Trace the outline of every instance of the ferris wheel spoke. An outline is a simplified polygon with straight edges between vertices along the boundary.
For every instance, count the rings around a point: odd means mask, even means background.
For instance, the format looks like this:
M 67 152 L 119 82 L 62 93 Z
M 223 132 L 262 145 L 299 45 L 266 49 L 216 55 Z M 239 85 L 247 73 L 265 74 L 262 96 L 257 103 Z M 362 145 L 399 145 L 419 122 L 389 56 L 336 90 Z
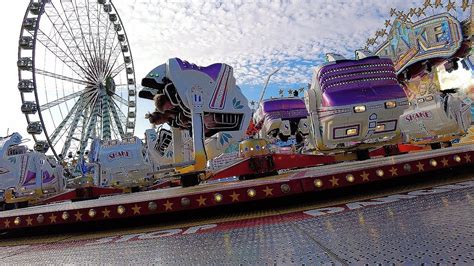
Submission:
M 100 107 L 101 103 L 100 102 L 100 96 L 99 96 L 96 101 L 94 105 L 93 110 L 90 116 L 89 121 L 85 124 L 85 128 L 86 128 L 85 134 L 83 134 L 81 138 L 81 142 L 79 150 L 79 154 L 81 155 L 83 154 L 89 140 L 94 129 L 96 125 L 97 119 L 99 115 Z
M 116 110 L 117 112 L 118 110 L 118 116 L 119 116 L 121 121 L 123 122 L 121 123 L 125 125 L 127 120 L 127 116 L 126 116 L 118 105 L 115 101 L 110 101 L 113 103 Z
M 104 54 L 104 58 L 106 58 L 106 66 L 109 73 L 111 68 L 112 70 L 113 68 L 121 54 L 121 49 L 120 42 L 115 39 L 117 33 L 115 32 L 114 31 L 114 36 L 111 37 L 114 37 L 110 39 L 108 43 L 105 44 L 107 49 Z
M 84 74 L 84 70 L 82 66 L 78 63 L 76 59 L 72 57 L 67 53 L 54 41 L 40 29 L 39 29 L 37 33 L 37 40 L 45 47 L 54 55 L 67 66 L 76 74 L 82 78 L 85 79 Z
M 74 138 L 73 139 L 74 133 L 78 130 L 77 126 L 80 120 L 83 111 L 86 105 L 82 100 L 80 104 L 78 107 L 77 112 L 75 112 L 74 117 L 71 123 L 69 128 L 67 138 L 66 136 L 65 142 L 62 149 L 61 153 L 64 157 L 66 155 L 70 147 L 71 143 Z
M 124 70 L 126 66 L 125 63 L 123 63 L 110 72 L 110 76 L 113 77 L 117 76 L 120 72 Z
M 91 48 L 94 53 L 95 58 L 99 58 L 98 51 L 92 32 L 91 25 L 91 18 L 89 14 L 95 10 L 90 9 L 97 6 L 98 5 L 89 5 L 89 1 L 86 1 L 82 3 L 83 5 L 81 10 L 80 7 L 82 7 L 77 4 L 77 0 L 74 0 L 74 4 L 76 7 L 75 12 L 76 10 L 76 15 L 79 25 L 81 25 L 81 29 L 83 29 L 81 21 L 84 21 L 84 19 L 87 21 L 86 26 L 87 24 L 87 29 L 86 33 L 88 36 L 89 41 L 89 48 Z M 86 42 L 87 43 L 84 35 L 83 33 L 84 42 Z M 97 39 L 100 40 L 100 36 L 97 36 Z M 80 9 L 82 12 L 81 14 L 79 11 Z M 92 52 L 90 52 L 91 57 L 92 56 Z
M 101 33 L 100 29 L 105 26 L 101 25 L 100 17 L 95 16 L 100 10 L 97 3 L 90 5 L 90 1 L 86 1 L 86 5 L 88 21 L 88 26 L 90 39 L 96 53 L 97 60 L 101 60 L 98 70 L 102 73 L 105 73 L 105 66 L 101 46 Z M 94 40 L 93 36 L 97 36 Z M 92 30 L 96 28 L 96 31 Z
M 117 91 L 121 91 L 126 93 L 127 95 L 130 87 L 130 85 L 126 84 L 117 84 L 119 85 L 115 85 L 115 89 L 116 93 L 115 93 L 117 96 Z
M 95 98 L 91 98 L 87 101 L 83 100 L 80 106 L 79 107 L 78 112 L 76 112 L 73 120 L 70 126 L 68 134 L 66 138 L 66 140 L 62 149 L 62 154 L 65 155 L 70 148 L 72 140 L 76 141 L 81 142 L 82 137 L 83 134 L 84 136 L 84 127 L 85 129 L 84 123 L 82 127 L 78 128 L 78 124 L 81 119 L 82 118 L 84 122 L 89 120 L 88 118 L 89 118 L 86 114 L 87 112 L 86 107 L 95 100 L 98 98 L 96 96 Z M 75 137 L 74 136 L 75 133 L 82 136 L 79 138 Z M 94 102 L 93 106 L 95 106 L 97 102 Z
M 126 106 L 128 106 L 128 100 L 123 98 L 120 96 L 116 94 L 115 94 L 111 97 L 115 100 Z
M 116 30 L 112 32 L 112 35 L 108 34 L 110 33 L 110 29 L 113 28 L 113 24 L 109 19 L 108 14 L 104 12 L 105 17 L 104 19 L 108 22 L 104 24 L 101 19 L 103 14 L 101 9 L 99 9 L 97 13 L 98 24 L 102 24 L 105 28 L 105 37 L 103 40 L 103 44 L 102 44 L 99 39 L 99 46 L 102 46 L 101 53 L 101 58 L 107 63 L 104 67 L 104 71 L 106 71 L 108 66 L 108 61 L 110 60 L 110 56 L 107 55 L 107 50 L 113 48 L 114 46 L 114 42 L 116 38 L 117 34 Z M 100 29 L 98 25 L 97 30 L 97 31 L 99 35 Z M 111 54 L 111 52 L 108 53 Z
M 101 55 L 103 60 L 107 63 L 105 65 L 105 69 L 108 73 L 110 69 L 110 62 L 115 62 L 117 57 L 121 52 L 120 45 L 120 41 L 117 39 L 118 31 L 115 30 L 115 25 L 113 21 L 109 17 L 110 14 L 99 9 L 99 12 L 97 13 L 98 23 L 105 26 L 105 34 L 103 40 L 103 51 Z M 98 33 L 100 28 L 98 27 Z
M 117 128 L 121 137 L 123 137 L 125 136 L 125 132 L 122 125 L 124 125 L 121 123 L 123 123 L 120 119 L 117 111 L 115 106 L 112 101 L 113 100 L 109 98 L 109 102 L 110 108 L 111 109 L 114 121 Z
M 35 71 L 36 74 L 38 74 L 66 81 L 82 85 L 90 86 L 92 85 L 96 85 L 91 81 L 82 80 L 78 79 L 69 77 L 51 72 L 44 70 L 36 68 Z
M 84 34 L 83 29 L 77 14 L 77 10 L 72 1 L 61 1 L 60 3 L 65 15 L 65 21 L 70 31 L 72 36 L 77 36 L 74 38 L 74 42 L 80 53 L 83 60 L 88 67 L 88 74 L 93 78 L 97 80 L 99 77 L 96 67 L 93 63 L 92 60 L 94 57 L 86 40 Z
M 82 104 L 83 100 L 80 98 L 74 105 L 66 116 L 59 125 L 53 132 L 50 137 L 50 140 L 54 146 L 56 145 L 58 140 L 55 139 L 60 135 L 64 128 L 66 132 L 68 128 L 65 127 L 67 123 L 70 119 L 75 113 L 79 106 Z
M 53 27 L 56 33 L 59 37 L 66 47 L 69 53 L 77 64 L 85 74 L 91 75 L 90 71 L 85 67 L 87 63 L 84 55 L 81 48 L 77 45 L 76 39 L 66 24 L 64 20 L 52 2 L 50 2 L 45 4 L 45 13 Z
M 89 5 L 89 1 L 82 2 L 82 6 L 78 5 L 76 0 L 75 1 L 75 10 L 77 22 L 80 25 L 82 38 L 88 49 L 90 58 L 91 58 L 91 63 L 97 74 L 98 73 L 104 73 L 104 64 L 101 59 L 100 50 L 99 46 L 101 37 L 98 33 L 95 37 L 93 33 L 92 34 L 92 29 L 91 22 L 95 23 L 95 20 L 91 19 L 90 15 L 93 11 L 94 6 L 97 10 L 97 4 Z M 86 20 L 88 22 L 86 25 L 87 31 L 88 32 L 84 33 L 82 21 Z M 88 35 L 89 42 L 87 42 L 85 35 Z M 99 42 L 96 46 L 96 41 Z
M 109 55 L 108 53 L 107 61 L 107 65 L 106 63 L 107 69 L 107 75 L 110 75 L 111 72 L 113 72 L 113 70 L 120 56 L 121 52 L 120 47 L 121 47 L 119 42 L 117 42 L 113 48 L 111 48 Z M 119 71 L 118 73 L 120 73 Z
M 83 91 L 79 91 L 68 95 L 59 99 L 54 100 L 45 104 L 40 106 L 40 110 L 43 111 L 53 107 L 80 96 L 83 95 L 84 92 Z

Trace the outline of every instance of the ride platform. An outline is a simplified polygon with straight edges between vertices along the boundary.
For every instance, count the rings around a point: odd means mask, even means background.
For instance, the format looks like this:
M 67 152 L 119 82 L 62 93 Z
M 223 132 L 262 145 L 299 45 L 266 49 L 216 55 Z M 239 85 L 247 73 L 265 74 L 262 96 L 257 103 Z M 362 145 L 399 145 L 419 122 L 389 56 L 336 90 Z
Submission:
M 91 200 L 75 202 L 62 202 L 0 212 L 0 230 L 12 230 L 22 228 L 93 222 L 161 214 L 192 211 L 226 205 L 233 205 L 246 202 L 267 200 L 305 193 L 312 193 L 344 187 L 378 182 L 389 179 L 404 178 L 430 172 L 432 173 L 456 167 L 468 168 L 472 167 L 474 156 L 474 145 L 461 146 L 374 159 L 339 163 L 289 171 L 277 175 L 259 179 L 240 181 L 209 183 L 187 188 L 171 188 L 109 196 Z

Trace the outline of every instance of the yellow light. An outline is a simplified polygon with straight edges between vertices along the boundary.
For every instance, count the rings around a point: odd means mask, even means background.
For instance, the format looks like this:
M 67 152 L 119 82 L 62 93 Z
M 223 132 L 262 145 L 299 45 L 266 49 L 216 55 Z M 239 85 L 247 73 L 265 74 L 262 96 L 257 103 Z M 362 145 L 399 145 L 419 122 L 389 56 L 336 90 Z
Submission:
M 383 124 L 378 125 L 376 126 L 376 130 L 374 131 L 378 132 L 386 130 L 385 129 L 385 125 Z
M 358 131 L 357 128 L 350 128 L 352 129 L 347 129 L 346 131 L 346 135 L 350 136 L 354 135 L 358 135 Z
M 63 220 L 67 220 L 69 217 L 69 216 L 68 212 L 63 212 L 62 214 L 62 218 Z
M 455 155 L 454 158 L 455 161 L 459 163 L 460 161 L 461 163 L 461 159 L 459 155 Z
M 432 95 L 425 97 L 425 101 L 432 101 L 434 99 Z
M 346 180 L 351 183 L 354 182 L 355 179 L 353 175 L 352 174 L 348 174 L 347 176 L 346 174 Z
M 94 209 L 90 209 L 88 213 L 88 214 L 91 218 L 95 216 L 96 215 L 96 211 Z
M 315 187 L 319 188 L 323 186 L 323 182 L 319 179 L 315 179 L 314 182 Z
M 121 215 L 124 213 L 125 213 L 126 210 L 125 207 L 124 207 L 121 205 L 117 207 L 117 213 Z
M 356 106 L 353 108 L 355 113 L 361 113 L 366 111 L 366 106 L 364 105 L 359 105 L 361 106 Z
M 406 172 L 411 172 L 411 168 L 410 164 L 405 164 L 404 167 L 403 167 Z
M 184 196 L 181 200 L 181 205 L 184 206 L 189 206 L 190 204 L 190 199 L 185 197 Z
M 40 224 L 44 222 L 44 216 L 41 214 L 40 213 L 37 217 L 37 219 L 36 219 L 39 224 L 40 222 Z
M 287 184 L 282 184 L 281 187 L 281 191 L 286 194 L 287 192 L 288 194 L 291 190 L 290 186 Z
M 247 192 L 248 196 L 251 197 L 251 198 L 256 196 L 256 192 L 255 189 L 248 189 Z
M 157 204 L 154 202 L 149 202 L 148 207 L 149 210 L 152 211 L 153 211 L 157 209 Z
M 217 193 L 215 195 L 214 193 L 214 198 L 216 202 L 221 202 L 223 198 L 223 196 L 221 194 Z
M 21 222 L 21 218 L 20 217 L 16 217 L 14 221 L 15 226 L 16 225 L 19 225 Z
M 433 159 L 430 160 L 430 165 L 434 167 L 438 166 L 437 165 L 437 161 Z
M 385 108 L 387 109 L 391 109 L 396 107 L 397 105 L 396 101 L 387 101 L 389 102 L 385 102 Z
M 382 177 L 384 175 L 384 171 L 381 169 L 377 169 L 376 172 L 377 176 Z

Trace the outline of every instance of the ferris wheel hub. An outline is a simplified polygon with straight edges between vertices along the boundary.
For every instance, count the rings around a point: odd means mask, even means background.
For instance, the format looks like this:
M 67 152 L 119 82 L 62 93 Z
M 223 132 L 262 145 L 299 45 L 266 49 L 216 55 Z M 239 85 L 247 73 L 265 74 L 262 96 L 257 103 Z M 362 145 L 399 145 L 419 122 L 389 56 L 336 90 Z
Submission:
M 113 96 L 115 94 L 116 90 L 116 85 L 114 79 L 112 77 L 108 77 L 105 79 L 104 86 L 105 84 L 104 88 L 109 96 Z

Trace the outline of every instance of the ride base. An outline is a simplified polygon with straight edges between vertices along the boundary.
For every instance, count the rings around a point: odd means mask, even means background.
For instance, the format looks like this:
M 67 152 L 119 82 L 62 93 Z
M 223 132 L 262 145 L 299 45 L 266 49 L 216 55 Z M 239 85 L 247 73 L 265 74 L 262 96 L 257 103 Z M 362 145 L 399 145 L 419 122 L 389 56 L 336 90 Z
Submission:
M 0 230 L 11 230 L 23 228 L 47 226 L 62 224 L 72 224 L 115 219 L 123 219 L 151 215 L 193 211 L 217 206 L 237 204 L 247 202 L 273 199 L 293 195 L 305 193 L 317 193 L 321 191 L 356 185 L 366 184 L 396 178 L 405 178 L 423 173 L 440 171 L 455 167 L 471 168 L 473 164 L 474 154 L 474 144 L 468 145 L 373 159 L 362 161 L 354 161 L 294 170 L 269 177 L 258 179 L 242 181 L 209 183 L 193 187 L 161 189 L 141 192 L 107 196 L 92 200 L 73 202 L 68 201 L 0 212 Z

